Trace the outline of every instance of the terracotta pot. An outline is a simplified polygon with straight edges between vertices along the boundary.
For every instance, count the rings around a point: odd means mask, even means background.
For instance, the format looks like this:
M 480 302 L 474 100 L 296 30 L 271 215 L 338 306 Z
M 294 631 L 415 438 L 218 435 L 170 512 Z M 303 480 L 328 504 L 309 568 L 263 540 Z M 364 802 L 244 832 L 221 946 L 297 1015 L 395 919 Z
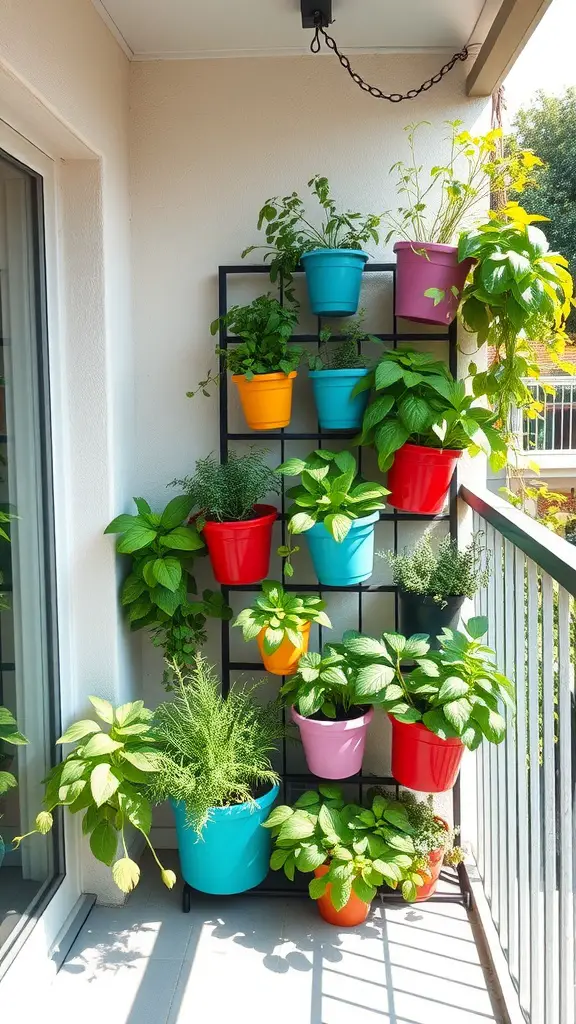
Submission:
M 264 638 L 266 629 L 262 629 L 257 638 L 258 645 L 264 666 L 269 673 L 282 676 L 293 675 L 296 671 L 299 659 L 308 649 L 310 629 L 311 623 L 307 622 L 302 627 L 300 632 L 301 642 L 297 648 L 286 635 L 277 650 L 271 654 L 266 653 L 264 647 Z
M 433 895 L 436 889 L 443 863 L 444 853 L 444 849 L 437 849 L 430 852 L 428 856 L 429 866 L 429 880 L 421 887 L 417 890 L 418 894 L 415 902 L 421 902 L 426 900 Z M 445 820 L 435 815 L 435 820 L 443 825 L 446 831 L 449 831 L 449 825 Z
M 336 910 L 332 903 L 330 894 L 331 888 L 330 882 L 326 888 L 326 893 L 316 901 L 320 914 L 328 923 L 341 927 L 353 927 L 363 923 L 367 918 L 371 904 L 363 901 L 353 892 L 344 907 L 340 910 Z M 329 865 L 323 865 L 313 871 L 316 877 L 321 877 L 329 871 Z

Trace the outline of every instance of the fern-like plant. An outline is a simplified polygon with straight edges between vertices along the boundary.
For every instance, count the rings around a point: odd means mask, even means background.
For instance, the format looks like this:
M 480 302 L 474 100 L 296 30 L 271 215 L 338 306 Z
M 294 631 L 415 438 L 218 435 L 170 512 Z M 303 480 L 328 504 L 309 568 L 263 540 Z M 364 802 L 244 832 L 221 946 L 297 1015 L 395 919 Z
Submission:
M 268 449 L 252 447 L 247 454 L 239 454 L 231 450 L 225 463 L 220 463 L 213 454 L 197 461 L 194 475 L 183 479 L 173 481 L 171 485 L 181 487 L 191 498 L 191 506 L 197 513 L 196 523 L 200 529 L 206 519 L 221 522 L 230 522 L 246 520 L 254 516 L 254 506 L 270 493 L 279 494 L 281 490 L 281 476 L 265 462 Z
M 271 765 L 270 754 L 284 734 L 279 704 L 275 702 L 262 705 L 256 701 L 257 685 L 232 687 L 227 697 L 220 695 L 220 684 L 214 669 L 199 655 L 191 672 L 183 672 L 177 664 L 172 665 L 175 682 L 175 692 L 172 700 L 159 706 L 154 715 L 154 727 L 160 753 L 158 771 L 151 780 L 150 797 L 155 802 L 161 802 L 168 798 L 185 803 L 187 823 L 200 836 L 210 816 L 211 809 L 253 801 L 262 787 L 268 789 L 279 781 L 279 776 Z
M 390 551 L 377 554 L 386 558 L 392 568 L 393 582 L 403 592 L 430 596 L 436 603 L 444 605 L 449 597 L 462 597 L 473 598 L 477 591 L 487 585 L 490 576 L 489 555 L 482 543 L 482 535 L 479 531 L 465 548 L 459 549 L 456 540 L 446 535 L 440 542 L 436 551 L 432 546 L 430 530 L 426 530 L 411 552 L 407 549 L 398 553 Z

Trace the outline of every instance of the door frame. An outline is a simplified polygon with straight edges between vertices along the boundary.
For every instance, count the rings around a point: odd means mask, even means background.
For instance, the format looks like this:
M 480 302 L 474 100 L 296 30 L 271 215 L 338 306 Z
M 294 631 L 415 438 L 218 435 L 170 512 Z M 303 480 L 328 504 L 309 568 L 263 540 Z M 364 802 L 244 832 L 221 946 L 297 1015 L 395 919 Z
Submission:
M 40 305 L 46 314 L 38 320 L 44 332 L 47 358 L 40 390 L 49 401 L 42 420 L 47 423 L 51 445 L 51 470 L 53 497 L 54 583 L 57 596 L 57 615 L 53 636 L 56 642 L 57 674 L 54 678 L 58 689 L 53 726 L 56 730 L 73 715 L 75 706 L 72 624 L 72 598 L 68 581 L 70 538 L 68 487 L 69 446 L 66 427 L 68 399 L 63 334 L 64 312 L 62 302 L 62 255 L 59 234 L 59 192 L 58 163 L 0 118 L 0 148 L 37 178 L 38 243 L 41 263 L 40 283 L 45 293 L 40 296 Z M 61 870 L 43 890 L 28 919 L 17 928 L 15 940 L 0 964 L 1 998 L 4 1002 L 6 988 L 17 993 L 21 1006 L 24 980 L 56 970 L 58 965 L 57 950 L 68 923 L 76 917 L 81 903 L 81 839 L 77 824 L 67 815 L 60 826 Z

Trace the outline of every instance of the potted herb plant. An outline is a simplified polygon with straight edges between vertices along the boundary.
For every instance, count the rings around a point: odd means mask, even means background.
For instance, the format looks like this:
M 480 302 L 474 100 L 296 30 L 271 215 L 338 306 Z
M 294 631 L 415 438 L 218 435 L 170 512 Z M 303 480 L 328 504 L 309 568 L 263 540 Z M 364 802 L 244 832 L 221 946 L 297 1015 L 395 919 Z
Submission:
M 300 658 L 308 649 L 310 629 L 312 623 L 331 629 L 331 621 L 324 611 L 326 604 L 319 595 L 300 595 L 287 593 L 279 581 L 267 580 L 262 582 L 262 593 L 257 596 L 252 607 L 242 610 L 233 625 L 242 628 L 244 641 L 257 640 L 264 667 L 270 673 L 283 676 L 293 674 Z
M 408 125 L 406 129 L 410 154 L 409 162 L 399 161 L 390 169 L 397 174 L 397 188 L 402 204 L 395 213 L 386 213 L 385 218 L 390 229 L 386 239 L 399 238 L 394 247 L 397 258 L 395 314 L 421 323 L 449 325 L 455 317 L 465 281 L 473 263 L 473 255 L 463 256 L 456 244 L 460 232 L 477 205 L 497 192 L 520 191 L 531 181 L 531 170 L 542 162 L 529 151 L 501 152 L 501 129 L 493 129 L 483 136 L 473 136 L 462 128 L 463 121 L 447 122 L 449 133 L 449 156 L 425 174 L 416 154 L 416 136 L 426 122 Z
M 231 894 L 245 891 L 259 884 L 267 876 L 270 851 L 270 837 L 260 826 L 269 813 L 278 793 L 279 778 L 270 761 L 270 755 L 284 734 L 279 706 L 275 703 L 262 706 L 255 698 L 256 687 L 232 687 L 227 697 L 222 697 L 218 680 L 213 669 L 199 656 L 193 671 L 183 673 L 175 666 L 177 681 L 174 699 L 159 706 L 155 712 L 154 725 L 158 740 L 160 767 L 152 779 L 151 794 L 156 803 L 169 798 L 174 811 L 182 876 L 189 885 L 203 892 L 218 894 Z
M 384 554 L 392 569 L 393 583 L 398 588 L 399 600 L 399 630 L 404 634 L 419 633 L 429 635 L 432 648 L 437 646 L 435 639 L 444 627 L 457 629 L 464 600 L 473 598 L 479 589 L 486 586 L 490 576 L 487 550 L 481 543 L 481 534 L 477 533 L 466 547 L 460 550 L 457 541 L 447 536 L 443 537 L 435 551 L 431 539 L 431 531 L 427 530 L 411 551 L 407 549 L 400 553 L 389 551 Z
M 362 325 L 363 314 L 361 310 L 357 321 L 346 326 L 340 333 L 341 341 L 332 343 L 332 330 L 328 327 L 323 328 L 319 336 L 322 344 L 318 352 L 310 355 L 308 360 L 309 370 L 318 415 L 319 425 L 322 430 L 354 430 L 360 427 L 368 399 L 368 392 L 353 393 L 358 382 L 370 373 L 365 356 L 361 352 L 361 345 L 368 340 L 379 344 L 379 338 L 366 333 Z
M 279 473 L 266 464 L 267 449 L 252 448 L 244 455 L 229 450 L 227 460 L 221 463 L 212 455 L 197 461 L 194 475 L 173 483 L 187 492 L 191 509 L 195 510 L 195 522 L 205 541 L 216 581 L 224 585 L 251 584 L 262 580 L 268 576 L 273 525 L 278 515 L 276 507 L 261 502 L 270 493 L 280 494 L 281 484 Z
M 234 337 L 230 338 L 228 349 L 217 346 L 216 352 L 221 358 L 221 373 L 223 365 L 231 371 L 233 381 L 237 386 L 246 422 L 253 430 L 273 430 L 287 426 L 290 422 L 293 384 L 302 353 L 302 348 L 289 343 L 297 322 L 296 308 L 284 306 L 275 298 L 265 295 L 257 298 L 250 305 L 232 307 L 227 314 L 213 321 L 210 329 L 213 336 L 223 326 L 239 339 L 237 344 Z M 188 397 L 193 397 L 199 390 L 208 395 L 208 387 L 219 379 L 220 373 L 214 376 L 210 371 L 206 379 L 200 382 L 196 392 L 187 392 Z
M 15 719 L 11 712 L 6 707 L 0 706 L 0 797 L 13 788 L 17 787 L 17 781 L 15 777 L 8 769 L 11 765 L 11 759 L 2 750 L 4 743 L 9 743 L 15 746 L 27 744 L 27 739 L 19 730 Z M 0 867 L 3 861 L 5 850 L 4 843 L 0 835 Z
M 368 808 L 346 802 L 340 788 L 322 784 L 317 791 L 307 791 L 300 796 L 293 806 L 279 806 L 273 810 L 264 825 L 272 834 L 274 846 L 269 866 L 274 870 L 283 870 L 287 878 L 293 882 L 296 871 L 315 874 L 309 885 L 309 894 L 317 903 L 321 916 L 330 923 L 342 927 L 356 926 L 365 920 L 378 890 L 384 884 L 393 889 L 400 886 L 405 899 L 416 899 L 418 888 L 424 884 L 424 877 L 416 869 L 417 860 L 407 808 L 401 803 L 376 794 Z
M 371 241 L 378 245 L 380 216 L 371 214 L 365 215 L 350 211 L 339 212 L 331 194 L 328 178 L 316 174 L 307 184 L 322 210 L 322 221 L 317 228 L 309 219 L 304 202 L 296 192 L 283 198 L 275 197 L 267 200 L 259 213 L 258 230 L 265 228 L 266 246 L 250 246 L 242 253 L 243 257 L 258 248 L 266 248 L 264 259 L 270 259 L 270 277 L 273 282 L 282 281 L 288 298 L 293 298 L 292 276 L 301 261 L 304 268 L 312 312 L 320 316 L 341 317 L 355 314 L 358 307 L 362 274 L 368 255 L 363 249 L 363 245 Z
M 530 215 L 516 203 L 509 203 L 503 210 L 491 214 L 486 222 L 462 233 L 458 242 L 460 259 L 473 258 L 474 269 L 463 292 L 459 315 L 465 327 L 476 335 L 479 346 L 488 342 L 493 352 L 488 370 L 476 373 L 473 381 L 474 393 L 487 396 L 500 421 L 508 425 L 512 407 L 526 408 L 536 414 L 542 408 L 525 382 L 526 378 L 539 378 L 541 357 L 535 346 L 536 341 L 543 344 L 550 359 L 561 371 L 574 372 L 574 365 L 563 357 L 568 340 L 565 325 L 573 306 L 573 285 L 566 258 L 550 250 L 545 234 L 534 223 L 548 218 Z M 492 459 L 494 469 L 502 468 L 503 462 Z
M 402 511 L 424 514 L 438 514 L 443 508 L 457 461 L 465 450 L 471 454 L 499 452 L 506 458 L 507 444 L 496 425 L 498 421 L 495 413 L 481 405 L 475 396 L 467 393 L 465 381 L 454 379 L 446 365 L 429 354 L 407 349 L 400 349 L 384 353 L 375 369 L 372 377 L 360 382 L 359 387 L 374 385 L 374 396 L 365 413 L 359 443 L 373 445 L 378 455 L 379 469 L 388 470 L 389 504 Z
M 412 790 L 433 793 L 451 789 L 458 774 L 464 748 L 476 749 L 485 737 L 490 742 L 499 743 L 505 738 L 506 722 L 501 712 L 502 706 L 514 707 L 514 686 L 498 669 L 494 653 L 481 642 L 487 631 L 486 617 L 470 618 L 462 631 L 444 629 L 439 651 L 431 651 L 426 637 L 418 634 L 408 638 L 396 633 L 384 633 L 379 640 L 350 631 L 343 636 L 343 648 L 355 657 L 355 665 L 361 664 L 370 669 L 369 677 L 376 688 L 384 681 L 386 687 L 379 698 L 379 704 L 386 708 L 392 724 L 392 773 L 397 782 Z M 408 671 L 402 666 L 411 659 L 416 667 Z
M 348 450 L 336 453 L 322 449 L 312 453 L 304 460 L 295 458 L 289 459 L 279 467 L 279 472 L 286 476 L 300 476 L 300 484 L 288 490 L 286 495 L 295 500 L 288 513 L 288 529 L 291 534 L 306 534 L 315 571 L 319 581 L 328 586 L 352 586 L 370 577 L 373 570 L 374 542 L 374 526 L 384 505 L 382 497 L 389 493 L 381 484 L 363 481 L 357 472 L 357 461 Z
M 420 801 L 411 793 L 403 792 L 399 799 L 406 809 L 408 820 L 412 829 L 411 836 L 417 857 L 416 869 L 424 878 L 424 884 L 417 889 L 416 902 L 421 902 L 430 898 L 436 890 L 443 863 L 454 867 L 464 860 L 464 850 L 455 844 L 455 835 L 457 830 L 452 828 L 443 818 L 435 814 L 432 795 L 425 801 Z
M 292 718 L 298 726 L 308 768 L 313 774 L 325 779 L 343 779 L 359 773 L 362 765 L 368 728 L 373 717 L 373 705 L 386 685 L 383 681 L 378 688 L 370 688 L 362 665 L 357 671 L 352 657 L 342 645 L 326 644 L 321 653 L 309 652 L 300 658 L 297 672 L 288 678 L 280 692 L 292 709 Z
M 152 820 L 152 806 L 148 788 L 159 766 L 159 755 L 152 723 L 152 712 L 145 708 L 142 701 L 130 702 L 115 708 L 106 700 L 98 697 L 89 697 L 99 720 L 87 719 L 71 724 L 57 743 L 75 745 L 65 759 L 51 770 L 45 780 L 44 810 L 37 815 L 34 830 L 15 840 L 16 845 L 34 833 L 47 834 L 53 826 L 53 813 L 56 807 L 66 807 L 71 814 L 82 813 L 82 832 L 89 837 L 91 852 L 96 859 L 111 867 L 114 881 L 122 892 L 130 893 L 140 881 L 140 867 L 127 854 L 125 831 L 129 824 L 141 834 L 161 872 L 162 881 L 170 890 L 176 881 L 175 873 L 162 867 L 149 837 Z M 124 855 L 117 856 L 120 842 Z
M 195 526 L 188 522 L 193 500 L 188 495 L 174 497 L 160 513 L 154 513 L 145 498 L 134 498 L 138 515 L 122 514 L 114 519 L 105 530 L 105 534 L 120 534 L 116 550 L 131 559 L 130 571 L 121 588 L 121 602 L 132 631 L 147 628 L 151 632 L 153 644 L 164 651 L 165 656 L 184 666 L 190 665 L 197 650 L 206 640 L 205 622 L 208 617 L 230 618 L 231 614 L 220 593 L 204 590 L 202 600 L 190 600 L 188 591 L 196 589 L 193 574 L 193 555 L 205 546 Z

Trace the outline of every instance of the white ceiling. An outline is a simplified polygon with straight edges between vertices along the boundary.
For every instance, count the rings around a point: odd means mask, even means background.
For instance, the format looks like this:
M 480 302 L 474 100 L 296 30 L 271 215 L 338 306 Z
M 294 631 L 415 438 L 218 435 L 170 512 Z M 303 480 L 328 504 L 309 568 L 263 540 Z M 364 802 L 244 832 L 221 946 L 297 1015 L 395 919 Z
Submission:
M 161 59 L 211 57 L 307 52 L 313 32 L 301 28 L 300 0 L 92 0 L 129 55 L 137 59 Z M 482 43 L 500 0 L 350 0 L 333 0 L 333 24 L 330 30 L 343 50 L 365 50 L 369 51 L 415 49 L 457 50 L 472 37 L 474 42 Z

